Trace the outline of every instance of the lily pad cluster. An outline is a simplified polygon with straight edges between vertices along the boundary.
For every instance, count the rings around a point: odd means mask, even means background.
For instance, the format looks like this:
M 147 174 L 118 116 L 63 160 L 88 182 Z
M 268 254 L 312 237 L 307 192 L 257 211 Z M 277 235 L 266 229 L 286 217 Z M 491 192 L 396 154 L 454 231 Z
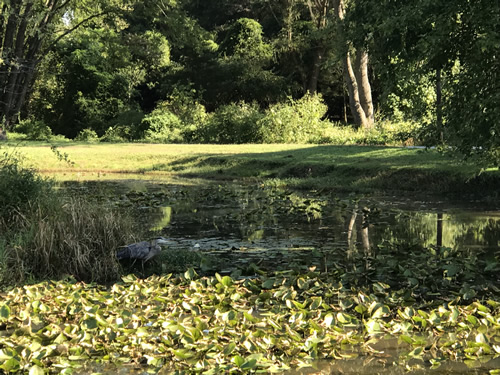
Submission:
M 292 368 L 307 367 L 321 359 L 338 360 L 365 355 L 375 356 L 389 367 L 392 361 L 376 346 L 389 336 L 398 338 L 400 347 L 397 362 L 406 367 L 423 366 L 436 368 L 450 360 L 469 361 L 474 364 L 500 357 L 500 302 L 491 299 L 462 304 L 459 298 L 436 305 L 423 302 L 404 303 L 400 292 L 392 290 L 389 285 L 378 282 L 363 288 L 348 288 L 326 273 L 311 272 L 300 274 L 290 271 L 236 279 L 226 276 L 199 277 L 192 268 L 180 276 L 154 276 L 143 280 L 130 275 L 110 287 L 81 283 L 71 280 L 55 282 L 51 281 L 16 288 L 0 296 L 0 368 L 6 373 L 20 373 L 41 374 L 47 372 L 76 373 L 90 362 L 103 366 L 131 364 L 155 372 L 162 370 L 167 372 L 215 374 L 224 372 L 243 373 L 277 373 Z

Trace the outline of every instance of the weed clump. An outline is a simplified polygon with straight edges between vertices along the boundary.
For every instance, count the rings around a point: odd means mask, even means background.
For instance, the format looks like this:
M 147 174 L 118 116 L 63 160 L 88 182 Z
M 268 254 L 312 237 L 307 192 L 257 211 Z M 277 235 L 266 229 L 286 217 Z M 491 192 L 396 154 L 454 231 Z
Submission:
M 0 162 L 0 189 L 2 193 L 0 205 L 0 282 L 6 285 L 47 278 L 59 278 L 69 274 L 79 280 L 105 282 L 115 280 L 121 275 L 121 268 L 115 255 L 116 248 L 134 239 L 132 221 L 115 210 L 87 202 L 81 199 L 63 199 L 59 193 L 54 190 L 52 181 L 41 177 L 34 171 L 21 166 L 19 159 L 4 157 Z
M 53 195 L 53 185 L 51 181 L 40 176 L 32 169 L 21 166 L 21 162 L 18 156 L 14 154 L 9 154 L 5 153 L 0 159 L 0 221 L 9 222 L 16 216 L 28 210 L 31 204 L 49 200 Z

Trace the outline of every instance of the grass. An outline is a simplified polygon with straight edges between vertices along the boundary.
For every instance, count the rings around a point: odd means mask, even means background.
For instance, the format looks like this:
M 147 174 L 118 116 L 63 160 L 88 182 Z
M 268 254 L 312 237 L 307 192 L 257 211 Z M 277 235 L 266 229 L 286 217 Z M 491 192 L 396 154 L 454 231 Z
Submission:
M 45 206 L 36 206 L 28 211 L 18 215 L 10 225 L 0 225 L 3 232 L 0 238 L 3 242 L 4 253 L 1 258 L 0 282 L 4 284 L 23 283 L 31 279 L 37 280 L 52 278 L 60 278 L 66 275 L 72 275 L 80 280 L 105 282 L 114 281 L 121 275 L 122 271 L 115 254 L 118 247 L 133 241 L 132 222 L 115 210 L 75 199 L 66 202 L 62 205 L 54 203 L 49 212 Z
M 117 247 L 131 242 L 137 232 L 130 218 L 111 208 L 89 202 L 82 199 L 67 199 L 56 191 L 51 180 L 42 178 L 34 170 L 20 166 L 23 160 L 12 154 L 0 158 L 0 243 L 0 286 L 47 278 L 59 278 L 67 274 L 74 276 L 80 280 L 105 282 L 118 279 L 122 271 L 115 254 Z
M 302 188 L 331 189 L 343 191 L 414 191 L 436 193 L 486 193 L 497 194 L 500 178 L 499 169 L 483 171 L 478 164 L 432 150 L 396 147 L 367 146 L 299 145 L 282 144 L 276 145 L 193 145 L 124 143 L 108 144 L 59 143 L 58 148 L 59 155 L 66 155 L 72 163 L 60 162 L 48 144 L 40 142 L 28 142 L 16 146 L 10 145 L 5 148 L 16 147 L 31 165 L 43 173 L 57 175 L 59 179 L 72 180 L 110 175 L 140 174 L 144 178 L 195 177 L 206 179 L 225 180 L 256 181 Z

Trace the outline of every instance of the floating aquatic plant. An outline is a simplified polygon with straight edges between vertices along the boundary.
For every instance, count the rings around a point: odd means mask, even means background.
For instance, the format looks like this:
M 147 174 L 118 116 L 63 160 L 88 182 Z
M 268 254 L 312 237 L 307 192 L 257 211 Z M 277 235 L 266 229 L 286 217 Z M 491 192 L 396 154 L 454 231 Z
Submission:
M 377 349 L 377 343 L 388 336 L 397 337 L 402 349 L 399 353 L 399 365 L 417 361 L 435 368 L 447 360 L 483 361 L 500 356 L 500 303 L 494 300 L 474 301 L 463 306 L 457 298 L 440 304 L 419 303 L 382 283 L 376 283 L 367 288 L 346 288 L 325 274 L 310 272 L 306 274 L 278 273 L 237 280 L 227 276 L 200 277 L 190 268 L 182 277 L 154 276 L 144 280 L 129 275 L 110 287 L 72 281 L 48 282 L 16 288 L 2 295 L 0 306 L 0 367 L 5 373 L 26 372 L 37 374 L 45 371 L 71 373 L 92 362 L 118 365 L 131 364 L 157 371 L 161 369 L 189 373 L 254 372 L 273 373 L 296 367 L 308 366 L 319 359 L 337 360 L 370 354 L 383 362 L 387 357 Z

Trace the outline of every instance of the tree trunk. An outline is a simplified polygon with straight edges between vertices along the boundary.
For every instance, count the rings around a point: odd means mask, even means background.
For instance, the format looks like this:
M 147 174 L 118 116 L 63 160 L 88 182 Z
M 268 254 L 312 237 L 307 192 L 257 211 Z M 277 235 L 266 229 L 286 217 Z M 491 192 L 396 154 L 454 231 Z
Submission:
M 355 123 L 358 128 L 368 129 L 372 127 L 374 123 L 374 113 L 372 97 L 368 74 L 368 52 L 358 48 L 353 68 L 350 49 L 352 49 L 344 31 L 342 23 L 345 15 L 343 0 L 334 0 L 334 8 L 337 19 L 337 29 L 339 37 L 344 43 L 343 47 L 345 51 L 343 54 L 342 61 L 345 81 L 348 89 L 350 109 Z
M 318 82 L 320 74 L 321 68 L 324 52 L 324 47 L 318 46 L 314 51 L 314 56 L 313 65 L 307 88 L 307 92 L 311 94 L 316 94 L 318 87 Z
M 14 108 L 16 107 L 15 99 L 18 98 L 22 90 L 22 83 L 23 77 L 29 69 L 29 65 L 25 58 L 23 50 L 25 46 L 26 32 L 28 24 L 28 18 L 31 17 L 31 9 L 34 3 L 30 2 L 25 6 L 23 14 L 19 15 L 20 21 L 15 40 L 15 49 L 13 55 L 13 63 L 11 66 L 6 90 L 3 99 L 5 122 L 6 127 L 8 128 L 10 124 L 15 118 Z
M 2 61 L 0 68 L 0 88 L 2 91 L 0 94 L 0 104 L 5 105 L 6 101 L 5 97 L 8 92 L 7 84 L 9 77 L 9 72 L 14 63 L 13 59 L 14 59 L 13 53 L 14 37 L 17 30 L 20 8 L 20 0 L 15 0 L 11 2 L 11 7 L 10 11 L 8 10 L 9 15 L 3 37 L 3 41 L 1 53 Z
M 368 70 L 368 54 L 363 49 L 358 49 L 356 58 L 355 67 L 355 71 L 356 79 L 358 84 L 360 101 L 361 106 L 365 114 L 367 121 L 367 127 L 373 127 L 374 121 L 374 111 L 372 97 L 371 86 L 369 81 Z
M 443 128 L 442 113 L 442 87 L 441 89 L 442 82 L 441 73 L 441 69 L 436 69 L 436 125 L 438 133 L 439 139 L 438 141 L 442 143 L 444 140 Z
M 351 59 L 349 51 L 343 57 L 343 63 L 344 77 L 348 89 L 350 109 L 357 127 L 366 128 L 368 125 L 368 121 L 365 114 L 361 104 L 358 85 L 354 71 L 352 67 Z

